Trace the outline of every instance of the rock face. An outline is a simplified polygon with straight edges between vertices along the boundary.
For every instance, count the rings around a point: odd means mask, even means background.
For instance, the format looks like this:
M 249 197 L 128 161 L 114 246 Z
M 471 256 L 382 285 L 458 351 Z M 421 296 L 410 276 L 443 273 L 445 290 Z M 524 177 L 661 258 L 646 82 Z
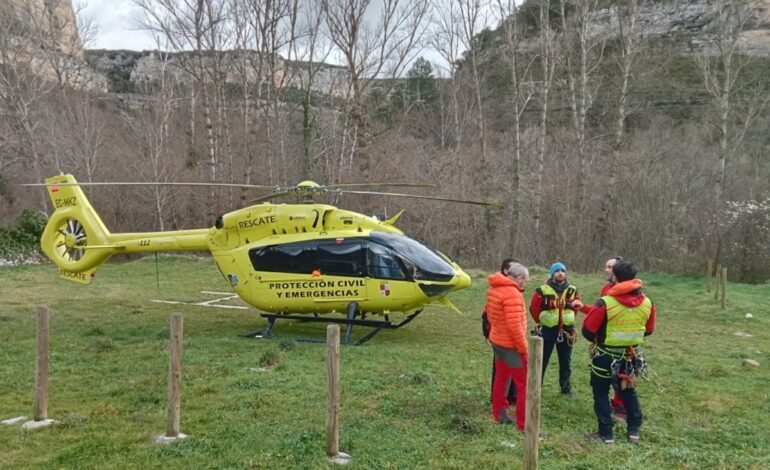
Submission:
M 729 0 L 677 0 L 679 1 L 656 2 L 640 10 L 639 25 L 644 34 L 655 37 L 676 37 L 682 40 L 689 50 L 695 50 L 708 46 L 709 41 L 715 36 L 720 5 Z M 746 10 L 749 18 L 739 35 L 738 46 L 741 52 L 749 55 L 770 58 L 770 0 L 758 0 L 751 3 L 751 10 Z M 590 36 L 605 39 L 617 38 L 620 32 L 616 17 L 615 6 L 593 12 L 589 21 L 588 31 Z
M 189 72 L 190 53 L 170 54 L 154 51 L 91 51 L 83 52 L 71 0 L 0 0 L 0 34 L 19 37 L 17 44 L 26 49 L 26 53 L 38 67 L 43 67 L 46 76 L 52 80 L 66 81 L 76 86 L 104 91 L 130 92 L 142 83 L 156 81 L 165 76 L 176 82 L 189 82 L 192 78 Z M 311 63 L 293 62 L 277 57 L 272 71 L 264 67 L 256 51 L 228 51 L 220 53 L 219 79 L 234 84 L 245 81 L 252 84 L 271 82 L 274 86 L 305 88 L 309 82 L 313 91 L 334 96 L 343 96 L 346 91 L 347 73 L 344 68 L 327 64 L 312 64 L 314 71 L 311 81 L 310 76 Z M 645 35 L 681 38 L 683 53 L 707 49 L 715 31 L 715 20 L 719 18 L 719 4 L 732 0 L 673 0 L 654 2 L 640 12 L 639 22 Z M 770 58 L 770 0 L 756 0 L 739 38 L 738 45 L 741 52 L 754 56 Z M 620 34 L 614 6 L 592 12 L 589 22 L 589 35 L 604 39 L 616 38 Z M 211 71 L 211 57 L 205 57 L 201 68 Z
M 347 78 L 345 67 L 319 63 L 312 64 L 313 77 L 310 81 L 310 66 L 309 62 L 288 61 L 280 57 L 274 59 L 275 63 L 271 70 L 256 51 L 226 51 L 219 54 L 217 66 L 210 56 L 205 56 L 199 61 L 190 53 L 171 53 L 159 51 L 125 51 L 91 50 L 86 52 L 86 59 L 93 68 L 110 79 L 112 92 L 131 92 L 144 83 L 158 82 L 163 77 L 176 83 L 187 83 L 193 81 L 193 75 L 188 71 L 193 70 L 208 81 L 214 75 L 219 75 L 224 84 L 240 84 L 244 82 L 254 85 L 269 82 L 279 88 L 291 87 L 304 88 L 309 84 L 313 91 L 334 96 L 344 95 Z
M 60 51 L 67 52 L 81 49 L 81 45 L 75 16 L 71 0 L 4 0 L 0 5 L 0 17 L 11 26 L 8 30 L 15 31 L 27 31 L 46 38 L 51 45 Z
M 6 57 L 14 57 L 15 61 L 24 65 L 36 76 L 42 77 L 47 81 L 57 82 L 78 88 L 106 90 L 106 81 L 104 77 L 93 72 L 86 64 L 71 0 L 3 0 L 0 4 L 0 34 L 4 35 L 3 45 L 6 49 Z

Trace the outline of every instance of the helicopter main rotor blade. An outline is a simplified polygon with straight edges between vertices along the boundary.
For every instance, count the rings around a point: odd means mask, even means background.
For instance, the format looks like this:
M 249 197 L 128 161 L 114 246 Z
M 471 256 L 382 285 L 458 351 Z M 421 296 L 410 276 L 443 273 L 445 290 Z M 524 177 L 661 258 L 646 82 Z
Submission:
M 249 204 L 253 204 L 261 202 L 268 201 L 275 198 L 287 195 L 297 193 L 296 189 L 293 189 L 277 192 L 262 196 L 248 201 Z
M 332 193 L 351 194 L 376 195 L 413 198 L 444 201 L 476 205 L 488 206 L 502 208 L 503 206 L 496 202 L 491 202 L 468 200 L 449 198 L 432 196 L 416 195 L 397 193 L 370 191 L 346 190 L 333 190 L 335 191 L 328 191 Z
M 423 183 L 414 183 L 396 182 L 391 183 L 345 183 L 326 185 L 322 185 L 318 188 L 330 188 L 334 189 L 338 188 L 355 187 L 428 187 L 435 188 L 436 186 L 435 184 Z
M 30 187 L 41 186 L 196 186 L 227 187 L 242 188 L 265 189 L 275 189 L 276 187 L 272 186 L 248 184 L 226 183 L 181 182 L 89 182 L 81 183 L 32 183 L 18 184 L 18 186 Z

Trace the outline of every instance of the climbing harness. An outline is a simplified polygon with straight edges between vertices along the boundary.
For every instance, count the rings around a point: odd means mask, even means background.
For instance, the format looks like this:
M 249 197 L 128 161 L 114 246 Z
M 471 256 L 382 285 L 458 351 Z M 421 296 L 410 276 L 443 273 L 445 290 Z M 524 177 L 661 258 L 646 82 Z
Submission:
M 647 363 L 642 353 L 633 347 L 628 346 L 620 359 L 614 359 L 611 364 L 612 377 L 618 382 L 621 390 L 632 389 L 636 387 L 636 378 L 647 379 Z
M 577 339 L 577 332 L 575 328 L 567 329 L 560 327 L 558 333 L 556 340 L 557 344 L 566 341 L 571 348 L 575 343 Z
M 591 360 L 590 366 L 594 374 L 603 378 L 616 380 L 622 390 L 635 388 L 637 379 L 648 380 L 648 371 L 647 362 L 639 347 L 634 347 L 630 346 L 621 351 L 617 349 L 600 346 L 596 343 L 592 343 L 588 348 L 589 356 Z M 597 366 L 593 360 L 603 356 L 608 356 L 613 359 L 608 370 L 603 367 Z

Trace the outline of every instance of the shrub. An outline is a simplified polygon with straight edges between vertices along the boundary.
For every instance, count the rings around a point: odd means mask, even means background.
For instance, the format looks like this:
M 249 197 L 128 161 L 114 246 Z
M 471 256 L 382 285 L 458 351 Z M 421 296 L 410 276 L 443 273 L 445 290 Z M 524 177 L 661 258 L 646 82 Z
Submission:
M 0 259 L 16 264 L 22 263 L 31 259 L 37 259 L 40 255 L 40 238 L 46 223 L 46 219 L 39 211 L 32 209 L 25 209 L 17 218 L 14 225 L 5 229 L 0 229 Z

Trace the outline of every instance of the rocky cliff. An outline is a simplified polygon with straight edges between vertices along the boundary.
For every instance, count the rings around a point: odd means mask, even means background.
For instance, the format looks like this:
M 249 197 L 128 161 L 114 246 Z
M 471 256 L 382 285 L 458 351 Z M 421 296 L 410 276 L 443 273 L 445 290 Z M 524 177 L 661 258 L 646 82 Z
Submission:
M 156 51 L 110 51 L 98 50 L 83 52 L 71 0 L 0 0 L 0 19 L 6 34 L 22 34 L 31 36 L 34 40 L 19 42 L 27 47 L 29 55 L 47 55 L 39 62 L 50 78 L 62 80 L 62 71 L 71 74 L 65 78 L 70 82 L 103 91 L 131 92 L 141 83 L 159 80 L 162 74 L 177 82 L 190 81 L 189 66 L 189 53 L 169 54 Z M 265 67 L 260 71 L 258 54 L 254 51 L 222 52 L 217 69 L 225 83 L 240 83 L 245 79 L 248 83 L 269 82 L 280 87 L 306 87 L 308 82 L 314 91 L 335 96 L 343 96 L 346 89 L 346 69 L 327 64 L 312 64 L 315 71 L 310 81 L 310 64 L 305 62 L 292 62 L 277 58 L 273 73 L 269 73 Z M 645 35 L 678 38 L 683 53 L 708 49 L 710 40 L 714 36 L 721 2 L 714 0 L 672 0 L 653 2 L 641 10 L 639 20 Z M 770 58 L 770 0 L 759 0 L 754 3 L 747 22 L 740 33 L 739 50 L 748 55 Z M 620 31 L 613 10 L 614 6 L 592 12 L 589 23 L 589 34 L 603 39 L 616 38 Z M 211 58 L 204 58 L 203 69 L 211 71 Z M 248 63 L 248 67 L 238 67 L 239 60 Z M 56 61 L 51 58 L 52 51 L 59 56 Z
M 74 87 L 102 91 L 107 91 L 107 81 L 103 75 L 94 72 L 86 63 L 71 0 L 2 0 L 0 4 L 0 27 L 3 51 L 0 61 L 7 60 L 14 60 L 15 64 L 29 71 L 33 77 Z
M 48 41 L 51 47 L 65 53 L 82 50 L 75 16 L 71 0 L 3 0 L 0 4 L 0 17 L 3 21 L 5 28 L 4 34 L 11 32 L 24 32 Z
M 684 51 L 698 51 L 707 46 L 717 33 L 720 13 L 720 6 L 726 1 L 706 0 L 678 0 L 670 1 L 654 2 L 641 9 L 639 16 L 640 29 L 646 35 L 656 37 L 668 37 L 680 39 Z M 761 57 L 770 58 L 770 0 L 758 0 L 751 3 L 751 9 L 745 11 L 747 20 L 739 33 L 738 48 L 744 54 Z M 615 38 L 620 34 L 614 6 L 594 11 L 590 18 L 588 30 L 590 36 L 605 39 Z
M 219 54 L 216 61 L 208 55 L 203 56 L 200 61 L 189 52 L 173 53 L 158 51 L 130 51 L 88 50 L 85 58 L 95 70 L 109 78 L 111 90 L 118 92 L 132 92 L 142 83 L 157 82 L 163 77 L 176 83 L 186 83 L 193 80 L 190 69 L 196 70 L 206 82 L 217 74 L 225 84 L 240 84 L 244 82 L 253 85 L 270 82 L 277 87 L 289 87 L 304 88 L 309 84 L 313 91 L 334 96 L 344 95 L 347 77 L 345 68 L 329 64 L 317 63 L 312 64 L 312 80 L 310 80 L 311 71 L 309 62 L 288 61 L 279 56 L 274 59 L 275 63 L 271 70 L 255 51 L 226 51 Z

